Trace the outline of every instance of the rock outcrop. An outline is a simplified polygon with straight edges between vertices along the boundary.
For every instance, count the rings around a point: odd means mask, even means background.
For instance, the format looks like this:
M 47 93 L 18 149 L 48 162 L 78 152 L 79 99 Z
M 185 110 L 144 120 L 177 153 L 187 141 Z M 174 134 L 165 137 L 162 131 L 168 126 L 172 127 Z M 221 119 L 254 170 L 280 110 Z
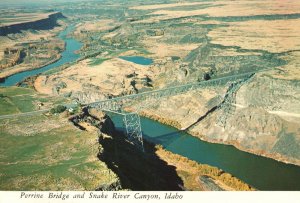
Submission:
M 168 124 L 178 123 L 181 128 L 186 129 L 192 134 L 208 141 L 213 142 L 231 144 L 242 150 L 276 159 L 282 161 L 300 165 L 300 156 L 299 147 L 300 133 L 299 122 L 300 112 L 299 81 L 273 78 L 271 73 L 260 73 L 241 85 L 234 93 L 228 96 L 222 88 L 210 88 L 207 90 L 199 90 L 181 95 L 176 96 L 163 100 L 157 105 L 151 109 L 146 111 L 145 115 L 153 118 L 157 117 L 169 120 Z
M 56 26 L 58 26 L 57 21 L 57 20 L 61 18 L 65 18 L 65 16 L 60 12 L 56 12 L 51 14 L 46 18 L 33 21 L 27 22 L 4 26 L 0 27 L 0 36 L 5 36 L 9 34 L 19 33 L 23 30 L 33 29 L 34 30 L 47 30 L 52 29 Z

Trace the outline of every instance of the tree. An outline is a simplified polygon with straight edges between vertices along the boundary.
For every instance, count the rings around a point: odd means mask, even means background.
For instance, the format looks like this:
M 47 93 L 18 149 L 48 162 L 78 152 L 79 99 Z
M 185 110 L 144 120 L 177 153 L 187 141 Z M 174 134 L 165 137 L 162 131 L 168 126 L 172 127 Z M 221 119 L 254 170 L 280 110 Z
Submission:
M 59 105 L 55 107 L 50 110 L 50 113 L 54 114 L 57 113 L 61 113 L 65 111 L 66 109 L 66 107 L 62 105 Z
M 204 80 L 210 80 L 211 78 L 211 77 L 209 73 L 205 73 L 203 77 Z

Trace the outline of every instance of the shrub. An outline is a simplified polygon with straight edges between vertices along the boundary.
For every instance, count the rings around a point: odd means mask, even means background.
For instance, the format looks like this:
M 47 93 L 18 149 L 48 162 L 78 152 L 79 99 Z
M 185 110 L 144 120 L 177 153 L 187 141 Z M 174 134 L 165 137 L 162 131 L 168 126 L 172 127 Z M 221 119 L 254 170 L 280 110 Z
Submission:
M 50 113 L 54 114 L 57 113 L 61 113 L 65 111 L 66 109 L 66 107 L 62 105 L 59 105 L 55 107 L 50 110 Z

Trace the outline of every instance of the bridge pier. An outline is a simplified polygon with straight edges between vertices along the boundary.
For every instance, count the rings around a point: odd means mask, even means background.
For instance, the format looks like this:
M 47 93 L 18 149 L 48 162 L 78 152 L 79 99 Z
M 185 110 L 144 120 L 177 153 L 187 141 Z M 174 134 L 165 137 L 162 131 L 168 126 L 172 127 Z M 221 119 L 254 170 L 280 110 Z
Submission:
M 152 91 L 118 97 L 111 98 L 104 100 L 87 104 L 87 106 L 118 114 L 123 116 L 124 129 L 126 130 L 126 135 L 129 141 L 133 143 L 140 149 L 144 152 L 142 133 L 140 119 L 139 115 L 136 113 L 125 113 L 121 110 L 125 108 L 124 107 L 132 105 L 137 107 L 135 111 L 139 112 L 141 108 L 144 108 L 151 105 L 156 103 L 151 101 L 152 99 L 155 100 L 162 98 L 181 94 L 190 91 L 198 89 L 210 87 L 214 87 L 227 84 L 228 82 L 235 83 L 239 84 L 241 82 L 235 82 L 238 80 L 246 80 L 258 71 L 254 71 L 252 72 L 244 73 L 236 75 L 232 75 L 208 80 L 180 85 Z M 228 104 L 234 102 L 235 96 L 235 92 L 239 87 L 238 85 L 234 85 L 237 87 L 231 88 L 230 92 L 227 92 L 226 100 L 219 108 L 223 109 L 227 108 L 227 113 L 234 110 L 234 108 Z M 227 120 L 225 118 L 219 120 L 219 123 L 223 123 Z M 136 101 L 143 101 L 142 105 L 138 106 Z
M 126 130 L 126 135 L 128 140 L 137 146 L 138 148 L 144 152 L 143 139 L 141 127 L 141 124 L 139 115 L 136 113 L 127 113 L 129 114 L 124 114 L 123 121 L 124 126 Z
M 100 107 L 100 110 L 111 113 L 115 114 L 120 115 L 123 117 L 122 122 L 123 120 L 124 132 L 128 141 L 135 145 L 137 148 L 144 152 L 143 139 L 141 124 L 140 120 L 140 116 L 136 113 L 128 113 L 119 111 L 119 109 L 120 108 L 116 108 L 117 110 L 101 109 Z

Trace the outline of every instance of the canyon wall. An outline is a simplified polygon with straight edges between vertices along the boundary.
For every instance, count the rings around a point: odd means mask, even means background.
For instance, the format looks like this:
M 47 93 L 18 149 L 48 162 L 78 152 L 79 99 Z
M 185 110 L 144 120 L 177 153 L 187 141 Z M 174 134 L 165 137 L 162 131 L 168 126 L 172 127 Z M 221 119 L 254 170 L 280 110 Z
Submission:
M 56 12 L 51 14 L 46 18 L 33 21 L 27 22 L 4 26 L 0 27 L 0 36 L 6 36 L 9 34 L 20 33 L 22 29 L 23 30 L 33 29 L 34 30 L 47 30 L 52 29 L 56 26 L 58 25 L 57 22 L 57 20 L 61 18 L 65 18 L 65 16 L 60 12 Z

